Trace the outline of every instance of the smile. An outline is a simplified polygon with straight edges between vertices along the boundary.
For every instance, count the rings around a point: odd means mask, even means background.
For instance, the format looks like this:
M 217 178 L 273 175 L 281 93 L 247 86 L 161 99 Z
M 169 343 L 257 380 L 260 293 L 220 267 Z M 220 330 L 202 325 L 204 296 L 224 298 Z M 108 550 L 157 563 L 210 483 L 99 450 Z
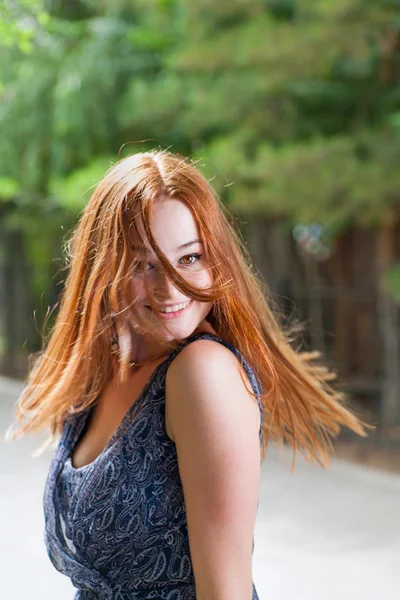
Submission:
M 194 300 L 190 300 L 176 305 L 168 306 L 161 306 L 157 307 L 159 312 L 161 313 L 161 318 L 173 318 L 178 317 L 184 314 L 189 308 L 192 304 Z M 150 306 L 145 306 L 150 310 L 152 310 Z
M 159 307 L 159 311 L 165 313 L 177 312 L 187 307 L 190 302 L 190 300 L 180 304 L 164 307 Z

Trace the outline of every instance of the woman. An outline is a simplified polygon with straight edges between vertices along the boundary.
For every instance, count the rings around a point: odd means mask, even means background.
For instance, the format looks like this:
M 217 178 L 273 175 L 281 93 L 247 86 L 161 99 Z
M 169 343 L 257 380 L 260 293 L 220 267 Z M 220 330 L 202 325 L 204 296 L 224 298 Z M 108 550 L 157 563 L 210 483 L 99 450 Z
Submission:
M 53 458 L 44 493 L 45 539 L 50 558 L 57 569 L 69 576 L 78 590 L 74 598 L 81 600 L 114 599 L 123 600 L 253 600 L 258 598 L 252 579 L 253 532 L 258 504 L 260 469 L 270 436 L 286 441 L 322 466 L 327 460 L 328 437 L 337 433 L 342 424 L 365 436 L 363 425 L 341 404 L 342 396 L 328 385 L 333 374 L 311 361 L 316 355 L 295 352 L 288 334 L 282 331 L 266 299 L 266 291 L 251 270 L 248 256 L 211 187 L 190 162 L 166 152 L 148 152 L 125 158 L 109 170 L 89 201 L 71 241 L 69 272 L 57 320 L 45 351 L 35 363 L 19 402 L 20 435 L 49 425 L 53 438 L 61 433 Z

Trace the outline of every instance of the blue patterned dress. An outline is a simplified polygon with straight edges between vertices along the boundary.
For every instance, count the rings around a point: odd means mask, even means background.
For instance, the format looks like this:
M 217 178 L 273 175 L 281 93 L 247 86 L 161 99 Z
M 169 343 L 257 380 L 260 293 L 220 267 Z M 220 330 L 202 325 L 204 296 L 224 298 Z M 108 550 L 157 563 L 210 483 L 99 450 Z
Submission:
M 92 462 L 80 468 L 73 468 L 71 461 L 72 452 L 85 428 L 91 408 L 69 418 L 65 422 L 59 443 L 53 456 L 44 491 L 45 541 L 48 554 L 56 569 L 69 577 L 76 588 L 75 600 L 196 600 L 195 583 L 190 556 L 183 490 L 179 474 L 176 447 L 165 431 L 165 379 L 168 366 L 185 345 L 198 339 L 214 340 L 228 347 L 241 361 L 256 394 L 260 395 L 261 387 L 251 368 L 236 348 L 214 334 L 201 332 L 189 336 L 158 365 L 136 401 L 127 412 L 116 431 L 98 457 Z M 252 600 L 258 600 L 254 582 Z M 261 416 L 262 424 L 262 405 L 258 397 Z

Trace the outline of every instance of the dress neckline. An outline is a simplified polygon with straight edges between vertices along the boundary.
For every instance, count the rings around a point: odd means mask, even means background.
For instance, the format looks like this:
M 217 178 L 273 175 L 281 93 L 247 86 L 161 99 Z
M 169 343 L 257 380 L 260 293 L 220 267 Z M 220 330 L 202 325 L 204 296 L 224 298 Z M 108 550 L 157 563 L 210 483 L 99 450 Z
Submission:
M 123 433 L 131 419 L 131 415 L 138 411 L 146 398 L 150 389 L 159 373 L 163 367 L 171 362 L 178 352 L 191 341 L 205 335 L 221 339 L 218 335 L 210 332 L 197 332 L 184 340 L 174 349 L 168 354 L 166 358 L 157 365 L 134 402 L 130 406 L 123 417 L 118 426 L 106 444 L 98 455 L 90 462 L 79 467 L 74 467 L 72 463 L 72 456 L 87 422 L 93 410 L 93 406 L 88 407 L 87 409 L 76 415 L 74 424 L 73 426 L 75 431 L 71 432 L 70 442 L 68 446 L 67 456 L 64 462 L 67 467 L 72 471 L 78 473 L 82 472 L 91 468 L 98 462 L 115 442 Z

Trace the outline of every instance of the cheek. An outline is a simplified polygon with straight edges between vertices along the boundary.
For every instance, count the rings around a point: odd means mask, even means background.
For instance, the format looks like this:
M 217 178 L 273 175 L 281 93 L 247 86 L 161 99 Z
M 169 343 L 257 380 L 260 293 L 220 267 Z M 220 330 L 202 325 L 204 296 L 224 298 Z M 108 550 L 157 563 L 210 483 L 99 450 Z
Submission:
M 213 281 L 213 275 L 211 267 L 205 268 L 204 268 L 200 274 L 200 279 L 199 283 L 202 287 L 206 288 L 212 285 Z
M 191 282 L 195 285 L 202 288 L 206 288 L 210 286 L 213 282 L 213 278 L 212 271 L 211 267 L 207 263 L 201 266 L 203 267 L 192 273 L 190 277 Z
M 140 302 L 142 300 L 146 297 L 145 287 L 143 281 L 139 279 L 133 279 L 132 282 L 132 289 L 133 295 L 136 301 Z

